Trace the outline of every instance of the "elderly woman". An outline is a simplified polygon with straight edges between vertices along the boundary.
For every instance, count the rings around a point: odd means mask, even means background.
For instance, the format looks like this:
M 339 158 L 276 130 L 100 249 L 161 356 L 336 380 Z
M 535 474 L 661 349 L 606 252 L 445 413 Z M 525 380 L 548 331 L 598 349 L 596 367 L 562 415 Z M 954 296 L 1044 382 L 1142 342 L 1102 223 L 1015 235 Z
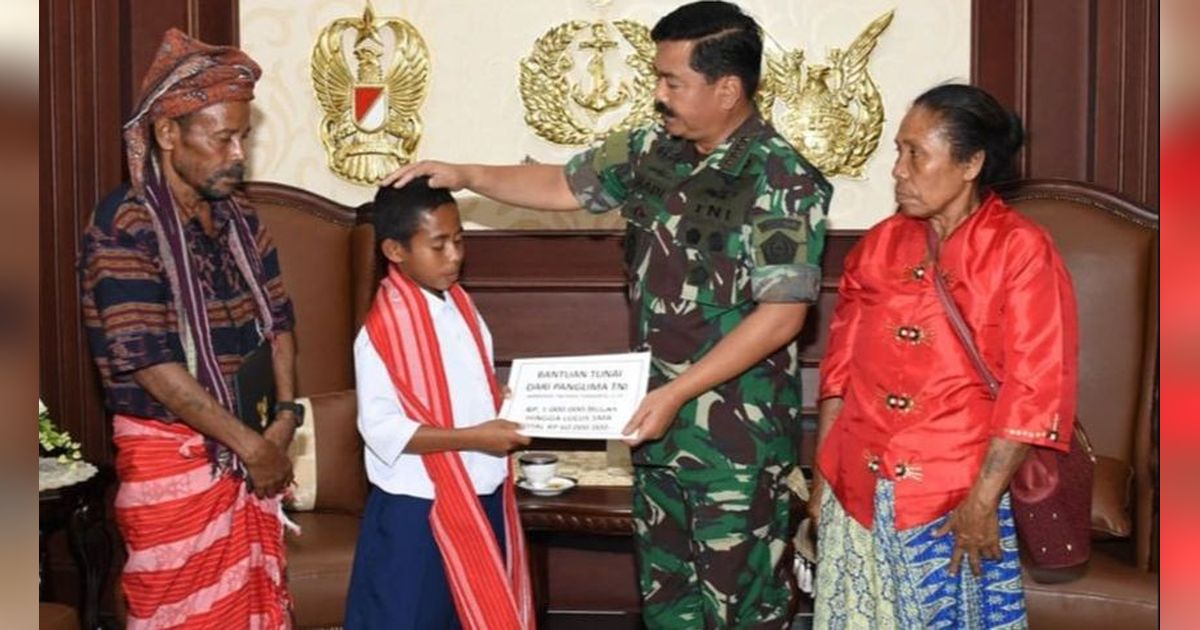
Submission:
M 1021 122 L 984 91 L 968 85 L 941 85 L 919 96 L 903 120 L 895 140 L 899 155 L 892 171 L 899 211 L 870 230 L 847 258 L 826 356 L 822 364 L 818 464 L 810 515 L 818 521 L 817 626 L 839 628 L 1013 628 L 1027 625 L 1015 532 L 1007 486 L 1030 446 L 1068 449 L 1075 403 L 1077 333 L 1074 295 L 1069 276 L 1047 232 L 1005 204 L 989 187 L 1006 176 L 1023 139 Z M 938 295 L 941 281 L 979 351 L 977 356 L 1001 384 L 995 397 L 951 323 L 952 315 Z

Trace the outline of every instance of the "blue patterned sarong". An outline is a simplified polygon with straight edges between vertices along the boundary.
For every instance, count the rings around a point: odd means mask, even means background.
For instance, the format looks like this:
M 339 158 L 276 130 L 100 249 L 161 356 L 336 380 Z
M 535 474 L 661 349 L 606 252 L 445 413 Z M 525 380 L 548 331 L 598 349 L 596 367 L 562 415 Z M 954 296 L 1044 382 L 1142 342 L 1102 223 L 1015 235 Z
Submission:
M 831 490 L 823 493 L 819 527 L 814 622 L 816 628 L 851 629 L 914 629 L 925 628 L 1006 629 L 1027 628 L 1015 527 L 1008 495 L 1003 496 L 999 509 L 1002 559 L 982 561 L 982 575 L 976 578 L 965 558 L 956 577 L 947 573 L 954 544 L 952 533 L 937 539 L 932 533 L 948 520 L 948 514 L 930 523 L 900 531 L 894 529 L 894 481 L 880 480 L 876 487 L 873 530 L 867 530 L 847 515 Z

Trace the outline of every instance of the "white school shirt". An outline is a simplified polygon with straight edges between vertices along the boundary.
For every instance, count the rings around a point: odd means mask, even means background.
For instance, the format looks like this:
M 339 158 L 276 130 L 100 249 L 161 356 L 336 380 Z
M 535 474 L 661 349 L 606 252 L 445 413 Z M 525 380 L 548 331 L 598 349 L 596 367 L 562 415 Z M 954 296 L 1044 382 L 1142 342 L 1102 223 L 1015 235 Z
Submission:
M 357 423 L 365 444 L 364 459 L 369 481 L 388 493 L 433 499 L 436 491 L 419 455 L 404 453 L 404 449 L 420 425 L 406 415 L 381 357 L 363 327 L 358 334 L 354 346 L 358 410 Z M 451 299 L 442 299 L 422 289 L 437 336 L 449 391 L 454 427 L 461 428 L 478 425 L 496 417 L 492 395 L 476 344 L 464 318 Z M 475 451 L 457 451 L 478 495 L 487 495 L 496 490 L 507 475 L 508 458 Z M 493 358 L 492 338 L 486 324 L 478 318 L 489 361 Z

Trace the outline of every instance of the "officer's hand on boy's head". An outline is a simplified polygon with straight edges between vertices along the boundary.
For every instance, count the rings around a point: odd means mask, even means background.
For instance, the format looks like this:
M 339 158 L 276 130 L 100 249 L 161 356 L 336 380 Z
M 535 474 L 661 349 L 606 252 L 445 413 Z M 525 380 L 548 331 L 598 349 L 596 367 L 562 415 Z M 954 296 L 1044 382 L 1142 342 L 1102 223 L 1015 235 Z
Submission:
M 467 184 L 465 170 L 459 165 L 429 160 L 423 160 L 402 167 L 387 176 L 380 182 L 380 186 L 391 186 L 399 189 L 417 177 L 429 176 L 429 187 L 434 188 L 444 188 L 454 191 L 462 190 Z

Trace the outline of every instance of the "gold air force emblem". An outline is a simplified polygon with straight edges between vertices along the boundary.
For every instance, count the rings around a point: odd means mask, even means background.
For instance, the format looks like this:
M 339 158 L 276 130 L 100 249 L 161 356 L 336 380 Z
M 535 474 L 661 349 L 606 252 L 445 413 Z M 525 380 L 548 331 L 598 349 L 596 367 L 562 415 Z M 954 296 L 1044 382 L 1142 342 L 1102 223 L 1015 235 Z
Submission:
M 827 176 L 842 175 L 861 178 L 865 164 L 878 146 L 884 120 L 884 111 L 881 95 L 866 66 L 880 36 L 893 20 L 893 11 L 883 15 L 868 25 L 846 50 L 832 49 L 825 64 L 806 64 L 803 49 L 797 49 L 768 57 L 759 99 L 761 109 L 792 144 Z M 772 115 L 779 104 L 783 110 L 781 115 Z
M 397 168 L 411 162 L 422 133 L 419 109 L 428 92 L 430 68 L 429 53 L 421 34 L 408 22 L 396 17 L 377 18 L 369 2 L 362 18 L 341 18 L 334 21 L 320 33 L 312 55 L 312 78 L 314 90 L 324 114 L 320 129 L 320 136 L 326 151 L 330 169 L 339 176 L 354 183 L 372 185 Z M 349 40 L 357 69 L 352 73 L 344 48 Z M 384 62 L 389 42 L 392 55 L 386 76 Z
M 654 119 L 653 95 L 656 78 L 653 66 L 655 48 L 647 26 L 631 20 L 617 20 L 612 22 L 571 21 L 553 27 L 537 39 L 529 56 L 520 61 L 520 93 L 525 109 L 525 121 L 539 137 L 560 145 L 585 145 L 610 132 L 629 129 Z M 610 59 L 618 54 L 618 49 L 626 53 L 623 60 L 632 75 L 622 79 L 611 76 Z M 587 63 L 583 71 L 577 71 L 577 62 L 585 58 Z M 621 36 L 620 40 L 612 36 L 613 29 Z

